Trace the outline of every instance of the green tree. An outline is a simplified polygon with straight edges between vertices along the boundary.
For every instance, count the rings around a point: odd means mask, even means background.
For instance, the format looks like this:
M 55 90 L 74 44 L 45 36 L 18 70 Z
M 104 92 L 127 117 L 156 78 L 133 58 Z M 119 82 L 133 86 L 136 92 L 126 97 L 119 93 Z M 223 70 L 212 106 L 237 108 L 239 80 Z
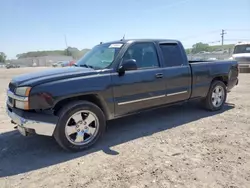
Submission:
M 186 53 L 186 54 L 190 54 L 191 53 L 191 49 L 185 49 Z
M 6 53 L 0 52 L 0 62 L 5 62 L 6 61 L 6 57 L 8 57 L 4 54 Z
M 209 44 L 204 43 L 200 42 L 195 44 L 192 46 L 192 53 L 198 53 L 202 51 L 208 51 L 209 47 Z
M 64 50 L 64 55 L 69 56 L 70 56 L 74 57 L 79 51 L 77 48 L 73 47 L 69 47 Z

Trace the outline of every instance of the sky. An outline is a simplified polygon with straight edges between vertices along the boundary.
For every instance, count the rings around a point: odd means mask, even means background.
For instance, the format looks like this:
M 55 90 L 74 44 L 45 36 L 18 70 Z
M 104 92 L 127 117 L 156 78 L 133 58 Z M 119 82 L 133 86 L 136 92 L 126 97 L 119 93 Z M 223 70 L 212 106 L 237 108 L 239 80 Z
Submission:
M 125 33 L 125 38 L 133 39 L 140 38 L 154 38 L 177 39 L 181 41 L 187 49 L 197 42 L 205 42 L 211 45 L 216 44 L 221 40 L 220 34 L 222 29 L 226 29 L 225 43 L 235 43 L 240 40 L 250 40 L 250 0 L 163 0 L 76 0 L 0 0 L 1 11 L 0 14 L 0 51 L 6 54 L 8 59 L 15 58 L 17 54 L 23 53 L 29 51 L 66 49 L 65 38 L 66 37 L 68 46 L 77 47 L 78 49 L 91 48 L 95 45 L 101 42 L 106 42 L 121 39 Z

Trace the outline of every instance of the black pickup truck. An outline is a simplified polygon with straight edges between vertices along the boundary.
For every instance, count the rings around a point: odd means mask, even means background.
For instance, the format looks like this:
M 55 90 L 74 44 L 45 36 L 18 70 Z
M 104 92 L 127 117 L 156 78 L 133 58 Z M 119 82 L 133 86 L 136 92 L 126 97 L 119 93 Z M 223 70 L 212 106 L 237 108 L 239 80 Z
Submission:
M 182 44 L 176 40 L 165 40 L 141 39 L 139 40 L 121 40 L 97 45 L 77 62 L 74 67 L 49 69 L 41 72 L 21 75 L 13 78 L 9 84 L 7 104 L 7 112 L 12 122 L 20 132 L 21 134 L 26 135 L 33 133 L 41 135 L 54 136 L 59 145 L 67 150 L 78 151 L 85 149 L 93 145 L 105 131 L 106 121 L 157 107 L 186 102 L 192 100 L 200 100 L 206 109 L 213 111 L 219 110 L 223 107 L 228 93 L 234 86 L 238 84 L 238 65 L 237 61 L 220 61 L 202 62 L 188 61 Z

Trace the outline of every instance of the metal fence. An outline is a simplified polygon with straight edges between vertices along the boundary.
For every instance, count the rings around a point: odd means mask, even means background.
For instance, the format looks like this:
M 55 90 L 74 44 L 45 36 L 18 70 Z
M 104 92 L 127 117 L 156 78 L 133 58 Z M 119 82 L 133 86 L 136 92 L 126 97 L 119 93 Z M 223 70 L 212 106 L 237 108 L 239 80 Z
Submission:
M 24 58 L 12 60 L 10 62 L 11 64 L 15 64 L 21 66 L 19 67 L 24 67 L 41 66 L 52 66 L 52 64 L 57 62 L 60 61 L 69 61 L 74 59 L 70 56 L 42 56 L 40 57 Z
M 213 53 L 206 53 L 204 54 L 188 54 L 188 59 L 191 60 L 208 60 L 210 59 L 213 60 L 211 59 L 224 60 L 228 59 L 233 55 L 228 53 L 223 54 Z

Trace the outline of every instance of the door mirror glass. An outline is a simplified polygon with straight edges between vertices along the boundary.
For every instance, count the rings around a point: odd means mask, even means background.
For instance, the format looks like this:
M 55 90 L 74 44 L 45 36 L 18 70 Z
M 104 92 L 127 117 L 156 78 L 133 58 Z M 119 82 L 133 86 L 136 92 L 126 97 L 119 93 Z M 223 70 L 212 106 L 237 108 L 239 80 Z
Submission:
M 120 66 L 118 70 L 118 72 L 121 76 L 122 75 L 126 72 L 125 71 L 133 70 L 137 70 L 137 66 L 136 61 L 135 59 L 126 59 L 128 60 L 124 60 Z

